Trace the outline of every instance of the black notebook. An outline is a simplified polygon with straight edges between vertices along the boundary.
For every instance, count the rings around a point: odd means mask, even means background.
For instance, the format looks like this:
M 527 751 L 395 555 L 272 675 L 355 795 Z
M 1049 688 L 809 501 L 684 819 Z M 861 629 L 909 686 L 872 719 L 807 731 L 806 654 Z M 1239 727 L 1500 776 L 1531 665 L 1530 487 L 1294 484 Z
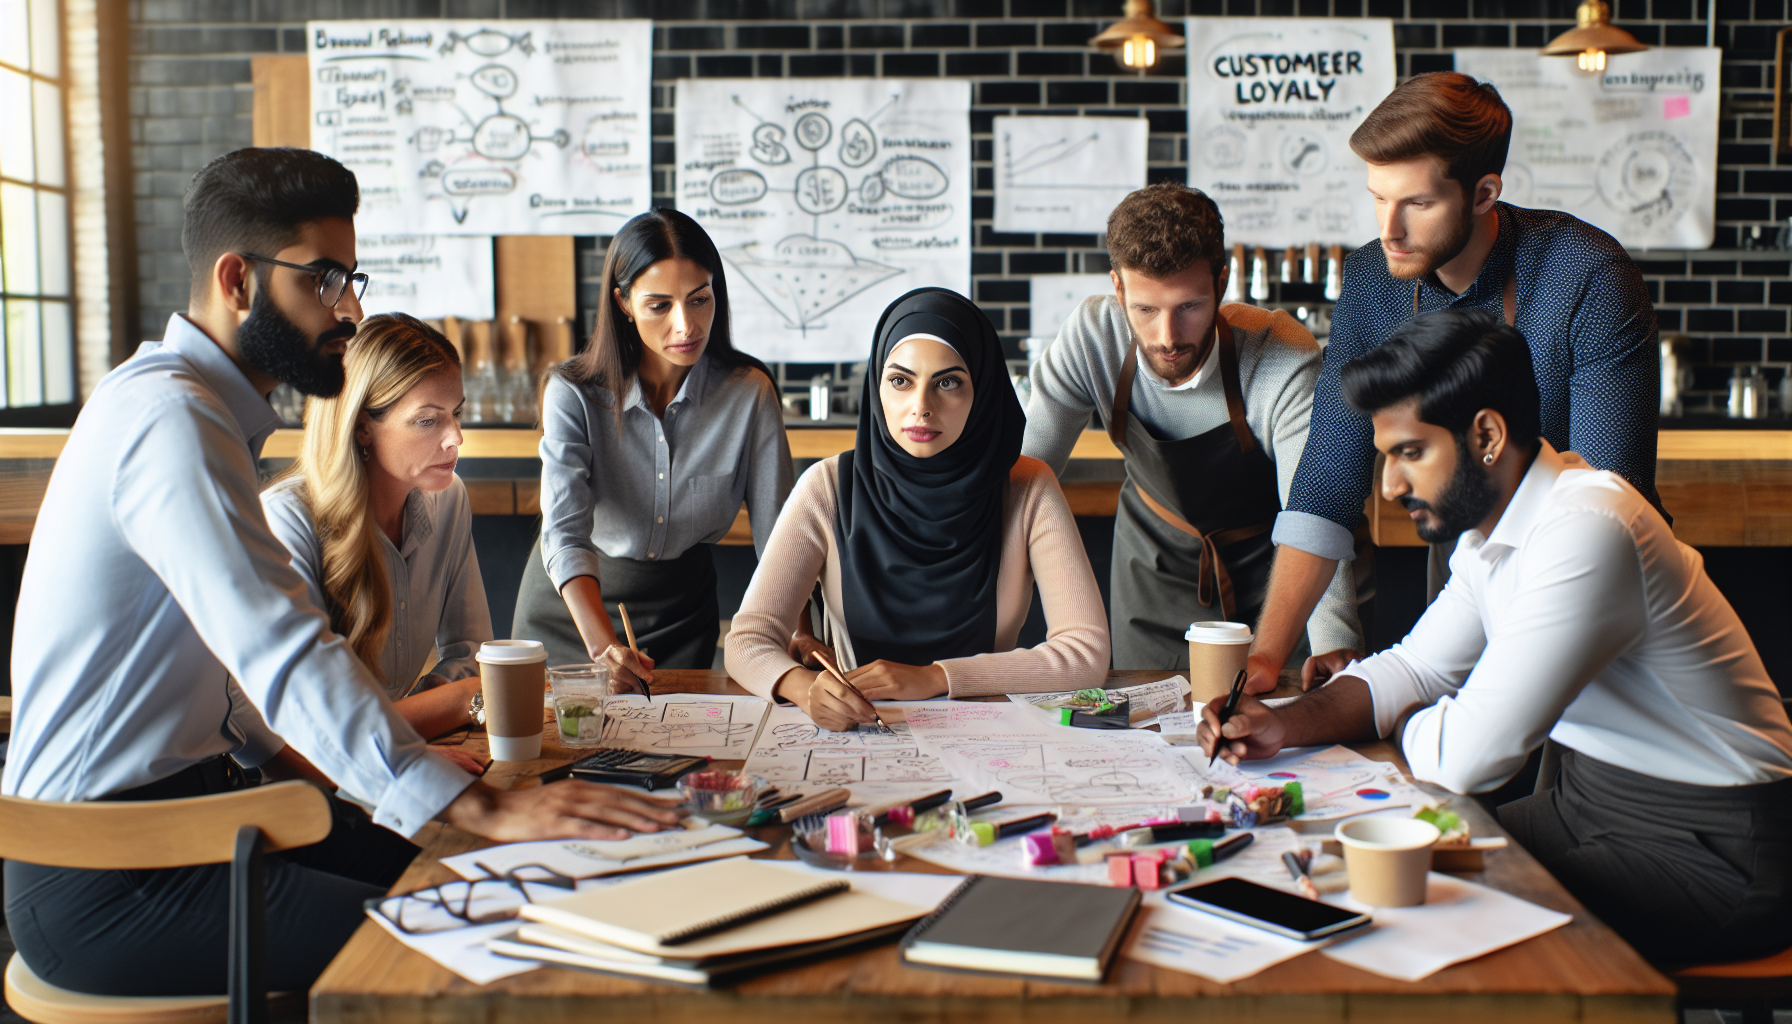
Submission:
M 1086 885 L 972 875 L 935 912 L 915 925 L 902 942 L 904 960 L 920 964 L 1057 978 L 1100 981 L 1118 949 L 1141 898 L 1138 889 Z

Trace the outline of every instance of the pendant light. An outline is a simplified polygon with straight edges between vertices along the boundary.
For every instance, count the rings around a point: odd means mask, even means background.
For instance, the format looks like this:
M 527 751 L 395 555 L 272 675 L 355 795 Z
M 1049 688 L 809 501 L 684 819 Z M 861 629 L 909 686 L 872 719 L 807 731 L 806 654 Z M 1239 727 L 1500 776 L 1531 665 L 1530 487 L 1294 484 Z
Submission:
M 1562 33 L 1540 51 L 1545 56 L 1575 56 L 1580 70 L 1591 74 L 1605 71 L 1607 55 L 1640 52 L 1649 48 L 1629 33 L 1610 24 L 1610 6 L 1603 0 L 1583 0 L 1577 10 L 1577 27 Z
M 1124 66 L 1143 72 L 1156 64 L 1161 52 L 1180 50 L 1185 42 L 1183 37 L 1175 33 L 1169 25 L 1155 17 L 1153 0 L 1125 0 L 1124 18 L 1090 40 L 1089 45 L 1101 50 L 1113 53 Z

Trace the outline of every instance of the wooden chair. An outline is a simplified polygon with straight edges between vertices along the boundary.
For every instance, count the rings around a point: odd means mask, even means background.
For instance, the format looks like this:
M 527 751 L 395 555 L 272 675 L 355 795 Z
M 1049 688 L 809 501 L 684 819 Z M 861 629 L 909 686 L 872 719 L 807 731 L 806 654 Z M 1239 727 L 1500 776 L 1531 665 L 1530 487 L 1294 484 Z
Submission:
M 164 868 L 230 862 L 228 996 L 132 997 L 95 996 L 63 990 L 36 977 L 16 953 L 5 968 L 4 992 L 14 1012 L 38 1024 L 261 1024 L 266 1021 L 264 853 L 314 844 L 328 836 L 333 819 L 325 794 L 308 783 L 293 781 L 198 798 L 164 801 L 55 803 L 0 796 L 0 859 L 71 868 L 115 870 Z
M 1773 1003 L 1792 999 L 1792 948 L 1755 960 L 1697 966 L 1674 971 L 1671 977 L 1679 990 L 1682 1005 L 1703 1006 L 1720 1005 L 1727 1009 L 1741 1009 L 1746 1024 L 1768 1024 L 1773 1018 Z

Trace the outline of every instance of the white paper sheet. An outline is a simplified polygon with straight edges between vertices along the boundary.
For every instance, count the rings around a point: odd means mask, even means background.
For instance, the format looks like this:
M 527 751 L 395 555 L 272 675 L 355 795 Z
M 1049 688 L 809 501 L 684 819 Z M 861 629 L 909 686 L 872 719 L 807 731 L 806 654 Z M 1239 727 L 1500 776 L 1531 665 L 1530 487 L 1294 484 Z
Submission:
M 1071 731 L 1038 714 L 1028 707 L 1011 703 L 991 702 L 941 701 L 906 709 L 906 723 L 916 739 L 925 747 L 947 740 L 985 740 L 1044 741 Z
M 870 731 L 831 732 L 816 725 L 803 712 L 792 706 L 772 706 L 743 769 L 781 786 L 789 783 L 806 782 L 851 787 L 861 803 L 882 798 L 887 789 L 869 787 L 865 784 L 949 784 L 953 779 L 936 756 L 922 751 L 905 723 L 892 723 L 893 734 Z
M 1503 892 L 1443 874 L 1429 874 L 1426 904 L 1408 908 L 1374 908 L 1375 927 L 1366 934 L 1346 939 L 1323 951 L 1332 959 L 1396 980 L 1417 981 L 1453 964 L 1467 961 L 1566 925 L 1573 916 L 1544 908 Z M 1341 893 L 1325 901 L 1359 910 L 1370 909 Z
M 1326 942 L 1301 942 L 1180 905 L 1163 903 L 1144 907 L 1135 923 L 1124 954 L 1130 959 L 1207 978 L 1222 984 L 1250 977 L 1274 965 L 1324 946 Z
M 737 829 L 719 825 L 701 829 L 640 835 L 624 841 L 563 840 L 511 843 L 445 858 L 440 862 L 466 879 L 486 879 L 526 865 L 537 865 L 568 877 L 584 879 L 756 852 L 770 848 L 763 842 L 747 837 Z
M 995 180 L 994 228 L 1001 232 L 1105 233 L 1108 215 L 1128 193 L 1145 186 L 1149 122 L 1142 118 L 1028 116 L 995 118 L 993 123 Z
M 432 235 L 392 235 L 361 233 L 356 238 L 357 269 L 369 274 L 369 283 L 360 303 L 365 313 L 402 312 L 425 320 L 452 317 L 487 322 L 495 318 L 495 294 L 492 238 L 488 236 Z
M 1159 715 L 1187 709 L 1191 685 L 1185 677 L 1179 675 L 1165 679 L 1123 688 L 1105 690 L 1111 696 L 1125 696 L 1133 703 L 1130 711 L 1132 728 L 1143 729 L 1155 724 Z M 1023 704 L 1043 713 L 1053 722 L 1057 721 L 1058 713 L 1055 705 L 1073 695 L 1075 691 L 1061 691 L 1046 693 L 1009 693 L 1009 701 Z
M 794 872 L 832 879 L 843 879 L 849 882 L 853 890 L 932 911 L 964 881 L 963 875 L 908 872 L 859 871 L 834 871 L 810 865 L 798 860 L 767 860 L 758 863 Z
M 1283 248 L 1313 243 L 1358 246 L 1378 235 L 1373 203 L 1364 189 L 1366 165 L 1347 145 L 1352 132 L 1395 86 L 1396 70 L 1392 20 L 1375 18 L 1193 17 L 1186 21 L 1190 154 L 1188 184 L 1209 193 L 1223 214 L 1228 242 Z
M 1373 761 L 1341 745 L 1315 750 L 1307 748 L 1286 752 L 1275 758 L 1246 762 L 1237 768 L 1220 759 L 1210 765 L 1198 747 L 1173 747 L 1185 776 L 1198 791 L 1205 784 L 1235 788 L 1247 784 L 1277 785 L 1300 781 L 1305 811 L 1294 819 L 1299 822 L 1327 821 L 1359 814 L 1427 803 L 1430 798 L 1405 779 L 1394 764 Z
M 998 742 L 946 741 L 935 745 L 946 772 L 971 788 L 1001 791 L 1009 803 L 1089 805 L 1111 803 L 1176 803 L 1188 801 L 1193 791 L 1157 735 L 1132 731 L 1066 730 L 1088 739 L 1041 742 Z
M 363 21 L 315 21 L 305 24 L 310 76 L 311 148 L 337 158 L 356 174 L 362 196 L 355 227 L 363 233 L 606 235 L 651 204 L 651 21 L 606 19 L 477 21 L 399 18 Z
M 938 286 L 970 294 L 970 83 L 960 80 L 862 79 L 680 79 L 676 85 L 677 204 L 709 232 L 727 263 L 736 347 L 770 361 L 861 361 L 880 314 L 890 301 L 915 287 Z
M 677 693 L 648 697 L 633 694 L 609 696 L 605 700 L 602 742 L 605 747 L 618 747 L 650 753 L 733 759 L 747 758 L 767 712 L 768 702 L 754 696 Z
M 445 912 L 431 909 L 413 901 L 402 910 L 405 924 L 412 929 L 442 925 L 444 930 L 412 935 L 397 928 L 388 916 L 400 912 L 398 908 L 404 897 L 387 897 L 380 903 L 386 914 L 369 909 L 366 914 L 402 944 L 426 956 L 468 981 L 482 985 L 541 967 L 540 962 L 498 956 L 486 948 L 487 941 L 513 933 L 518 925 L 514 919 L 479 925 L 462 925 Z M 481 897 L 479 907 L 484 910 L 519 907 L 524 901 L 523 896 L 503 886 L 492 885 L 493 898 Z M 566 895 L 565 890 L 545 885 L 529 885 L 529 897 L 538 901 Z M 599 879 L 580 880 L 576 891 L 583 892 L 609 885 L 622 879 Z
M 1721 47 L 1654 47 L 1639 53 L 1610 55 L 1604 73 L 1579 73 L 1574 61 L 1526 50 L 1466 48 L 1455 51 L 1455 70 L 1495 83 L 1514 116 L 1510 154 L 1501 176 L 1504 200 L 1518 206 L 1564 210 L 1606 231 L 1628 248 L 1708 248 L 1714 240 Z

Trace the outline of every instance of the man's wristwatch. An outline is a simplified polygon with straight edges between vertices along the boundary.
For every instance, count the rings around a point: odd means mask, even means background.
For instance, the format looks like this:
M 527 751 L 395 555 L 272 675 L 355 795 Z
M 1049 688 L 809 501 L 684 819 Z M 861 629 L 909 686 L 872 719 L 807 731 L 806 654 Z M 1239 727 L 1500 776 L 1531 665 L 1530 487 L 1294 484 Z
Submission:
M 476 691 L 471 697 L 469 703 L 469 715 L 473 722 L 482 727 L 486 724 L 486 716 L 482 691 Z

